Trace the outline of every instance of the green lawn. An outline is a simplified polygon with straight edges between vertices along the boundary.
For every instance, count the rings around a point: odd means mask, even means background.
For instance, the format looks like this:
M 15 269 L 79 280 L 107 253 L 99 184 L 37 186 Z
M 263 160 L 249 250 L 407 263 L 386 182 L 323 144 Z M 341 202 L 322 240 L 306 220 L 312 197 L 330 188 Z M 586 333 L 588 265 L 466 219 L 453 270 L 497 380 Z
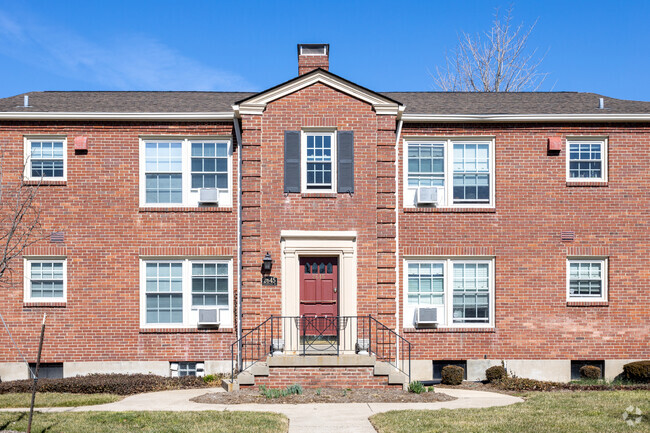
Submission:
M 426 411 L 394 411 L 375 415 L 369 418 L 379 433 L 458 432 L 505 432 L 528 433 L 547 432 L 560 433 L 591 432 L 596 433 L 619 432 L 650 432 L 650 391 L 596 391 L 592 392 L 552 392 L 527 394 L 525 402 L 501 408 Z M 643 413 L 642 422 L 630 428 L 624 421 L 622 416 L 628 406 L 638 407 Z
M 120 400 L 124 397 L 112 394 L 83 394 L 61 393 L 37 393 L 35 400 L 35 407 L 72 407 L 103 404 Z M 0 394 L 0 408 L 25 408 L 30 406 L 31 398 L 31 393 L 10 393 L 8 394 Z
M 32 433 L 128 433 L 136 431 L 143 433 L 179 433 L 183 432 L 202 433 L 227 433 L 243 431 L 250 433 L 272 433 L 288 431 L 288 421 L 285 415 L 259 412 L 237 412 L 204 411 L 200 412 L 115 412 L 35 413 Z M 22 431 L 26 431 L 28 413 L 5 413 L 0 413 L 0 432 L 4 429 Z

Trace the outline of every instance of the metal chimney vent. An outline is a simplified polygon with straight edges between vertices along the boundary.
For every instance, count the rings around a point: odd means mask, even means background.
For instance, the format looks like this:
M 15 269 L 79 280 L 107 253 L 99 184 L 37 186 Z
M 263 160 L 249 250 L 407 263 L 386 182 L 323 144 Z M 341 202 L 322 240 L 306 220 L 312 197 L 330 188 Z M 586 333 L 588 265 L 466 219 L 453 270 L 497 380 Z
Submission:
M 324 56 L 328 55 L 329 44 L 298 44 L 298 55 L 317 56 Z

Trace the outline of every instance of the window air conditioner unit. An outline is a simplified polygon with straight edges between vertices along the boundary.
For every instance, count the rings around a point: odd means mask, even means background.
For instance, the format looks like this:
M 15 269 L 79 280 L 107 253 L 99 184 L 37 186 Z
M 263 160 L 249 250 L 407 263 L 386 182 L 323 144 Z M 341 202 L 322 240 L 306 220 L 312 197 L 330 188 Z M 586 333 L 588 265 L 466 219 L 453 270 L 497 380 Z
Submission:
M 199 203 L 204 204 L 218 204 L 219 192 L 217 188 L 199 188 Z
M 438 308 L 432 307 L 418 307 L 415 312 L 415 323 L 416 327 L 427 326 L 437 326 L 439 322 L 438 313 Z
M 418 187 L 416 195 L 416 200 L 418 205 L 430 204 L 431 205 L 438 205 L 442 202 L 443 196 L 444 187 Z
M 219 309 L 199 309 L 198 312 L 199 317 L 198 318 L 198 326 L 217 326 L 220 324 L 219 317 Z

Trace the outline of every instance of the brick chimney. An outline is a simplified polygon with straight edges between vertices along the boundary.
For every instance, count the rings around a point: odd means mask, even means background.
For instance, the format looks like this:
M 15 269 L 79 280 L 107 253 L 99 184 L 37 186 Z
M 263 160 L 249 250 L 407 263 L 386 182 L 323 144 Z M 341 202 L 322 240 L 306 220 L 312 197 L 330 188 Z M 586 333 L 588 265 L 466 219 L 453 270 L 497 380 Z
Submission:
M 298 44 L 298 57 L 299 75 L 302 75 L 315 69 L 320 68 L 327 70 L 329 69 L 329 44 Z

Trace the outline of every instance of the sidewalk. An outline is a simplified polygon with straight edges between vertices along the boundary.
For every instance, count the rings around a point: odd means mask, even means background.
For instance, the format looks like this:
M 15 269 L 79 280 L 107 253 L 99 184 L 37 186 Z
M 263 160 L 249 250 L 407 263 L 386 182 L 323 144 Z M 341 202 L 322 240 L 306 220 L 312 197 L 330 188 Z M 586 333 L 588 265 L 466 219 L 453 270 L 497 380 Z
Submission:
M 194 397 L 213 392 L 224 392 L 222 388 L 205 389 L 197 389 L 159 392 L 134 395 L 117 402 L 100 405 L 69 408 L 38 408 L 38 412 L 125 411 L 254 411 L 282 413 L 290 419 L 289 433 L 307 431 L 311 433 L 342 432 L 376 433 L 368 419 L 372 414 L 396 410 L 426 410 L 476 408 L 508 405 L 524 401 L 519 398 L 503 394 L 479 391 L 446 388 L 439 391 L 457 398 L 452 401 L 428 403 L 337 403 L 299 404 L 295 405 L 285 404 L 252 404 L 228 405 L 195 403 L 188 400 Z M 1 409 L 5 411 L 25 411 L 25 409 Z

